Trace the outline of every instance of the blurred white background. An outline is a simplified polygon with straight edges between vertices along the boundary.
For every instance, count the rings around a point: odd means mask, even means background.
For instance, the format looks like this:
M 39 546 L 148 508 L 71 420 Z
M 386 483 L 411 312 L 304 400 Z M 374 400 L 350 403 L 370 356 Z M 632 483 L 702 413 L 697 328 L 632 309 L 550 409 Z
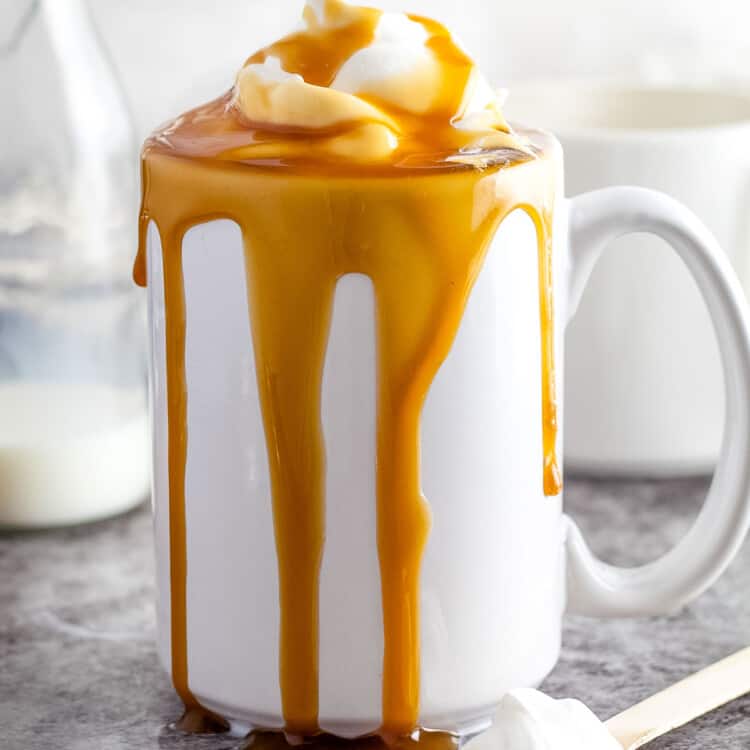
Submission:
M 729 82 L 741 86 L 750 74 L 750 4 L 747 0 L 541 0 L 532 2 L 489 0 L 371 0 L 380 7 L 418 12 L 438 17 L 457 33 L 496 87 L 512 87 L 514 82 L 536 78 L 591 76 L 657 82 Z M 279 36 L 298 18 L 304 0 L 90 0 L 98 25 L 108 45 L 129 97 L 140 139 L 162 121 L 192 105 L 211 98 L 232 84 L 234 72 L 255 49 Z

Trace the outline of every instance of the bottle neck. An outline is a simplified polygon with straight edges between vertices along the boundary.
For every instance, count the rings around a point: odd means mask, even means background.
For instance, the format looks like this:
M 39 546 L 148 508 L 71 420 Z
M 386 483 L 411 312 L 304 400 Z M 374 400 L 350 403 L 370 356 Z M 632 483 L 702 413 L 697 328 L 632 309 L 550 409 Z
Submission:
M 39 0 L 41 15 L 49 42 L 53 50 L 68 115 L 73 125 L 73 133 L 86 134 L 79 145 L 83 148 L 98 150 L 100 155 L 107 152 L 110 146 L 132 140 L 132 124 L 121 87 L 95 26 L 86 0 Z
M 28 0 L 24 2 L 20 1 L 11 5 L 5 16 L 5 26 L 0 32 L 0 59 L 10 56 L 18 49 L 24 36 L 38 14 L 41 0 Z

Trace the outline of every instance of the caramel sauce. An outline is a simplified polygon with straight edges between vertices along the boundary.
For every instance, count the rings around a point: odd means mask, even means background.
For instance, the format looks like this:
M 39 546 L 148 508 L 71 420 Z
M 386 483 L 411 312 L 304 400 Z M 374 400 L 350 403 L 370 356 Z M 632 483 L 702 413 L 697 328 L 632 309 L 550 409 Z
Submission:
M 444 68 L 446 85 L 433 115 L 421 119 L 391 110 L 409 135 L 387 163 L 331 162 L 317 146 L 333 134 L 252 126 L 232 107 L 231 93 L 181 117 L 147 140 L 143 153 L 139 250 L 133 274 L 137 284 L 146 285 L 146 227 L 153 220 L 161 236 L 165 292 L 169 486 L 172 673 L 173 685 L 187 707 L 184 728 L 216 728 L 222 721 L 200 706 L 190 689 L 187 650 L 185 472 L 187 444 L 185 353 L 185 301 L 182 264 L 182 239 L 190 227 L 222 217 L 238 223 L 243 237 L 250 320 L 271 480 L 280 601 L 279 671 L 285 731 L 294 736 L 318 737 L 318 613 L 319 575 L 324 545 L 325 450 L 320 417 L 321 385 L 335 286 L 344 274 L 359 273 L 370 277 L 375 291 L 377 338 L 377 534 L 384 632 L 381 737 L 408 739 L 418 723 L 420 690 L 419 596 L 420 566 L 431 523 L 430 508 L 420 489 L 420 413 L 431 383 L 450 350 L 490 242 L 502 220 L 516 208 L 527 212 L 537 228 L 542 379 L 543 449 L 540 483 L 546 496 L 561 492 L 556 446 L 552 256 L 552 214 L 558 164 L 553 155 L 506 152 L 487 156 L 495 165 L 482 169 L 446 160 L 467 136 L 445 122 L 471 71 L 471 63 L 436 23 L 430 43 Z M 375 17 L 366 12 L 355 17 L 350 38 L 339 29 L 310 41 L 306 35 L 292 36 L 269 49 L 312 80 L 330 82 L 341 62 L 372 36 Z M 283 735 L 256 733 L 249 744 L 262 750 L 280 749 Z M 444 748 L 440 733 L 424 733 Z M 340 741 L 315 739 L 324 748 Z
M 286 72 L 300 74 L 310 84 L 326 87 L 330 85 L 343 64 L 355 52 L 368 46 L 372 42 L 381 11 L 370 8 L 345 6 L 328 2 L 325 9 L 332 22 L 330 26 L 316 27 L 314 16 L 307 7 L 304 18 L 316 33 L 311 34 L 304 31 L 292 34 L 252 55 L 244 64 L 263 63 L 268 56 L 279 57 Z
M 413 15 L 408 15 L 410 19 L 421 24 L 431 36 L 426 45 L 440 62 L 440 77 L 442 85 L 436 101 L 431 110 L 432 117 L 443 123 L 450 123 L 456 112 L 461 111 L 463 95 L 466 89 L 468 80 L 474 68 L 473 62 L 456 44 L 447 29 L 441 24 L 430 18 Z

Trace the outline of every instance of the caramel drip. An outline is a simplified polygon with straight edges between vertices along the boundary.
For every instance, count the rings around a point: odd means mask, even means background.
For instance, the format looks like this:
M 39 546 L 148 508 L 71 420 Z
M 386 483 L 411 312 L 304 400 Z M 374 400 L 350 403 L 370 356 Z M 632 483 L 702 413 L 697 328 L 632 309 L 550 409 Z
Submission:
M 326 2 L 326 13 L 337 15 L 329 25 L 314 28 L 313 33 L 305 31 L 292 34 L 257 52 L 248 59 L 245 64 L 262 63 L 270 56 L 277 57 L 286 72 L 300 75 L 310 84 L 327 87 L 331 84 L 341 67 L 353 53 L 369 45 L 372 41 L 381 12 L 373 8 L 352 7 Z M 308 7 L 305 20 L 313 21 Z
M 169 430 L 168 454 L 169 474 L 169 511 L 172 681 L 185 706 L 185 713 L 177 723 L 178 727 L 190 732 L 211 733 L 224 731 L 229 728 L 227 722 L 201 705 L 190 690 L 188 682 L 187 633 L 187 557 L 185 491 L 185 468 L 187 451 L 187 390 L 184 366 L 171 366 L 167 365 L 167 407 Z M 184 362 L 185 348 L 185 306 L 183 282 L 181 245 L 184 229 L 171 226 L 167 232 L 162 233 L 164 277 L 164 292 L 167 363 Z M 140 251 L 133 276 L 145 280 L 144 253 Z M 141 243 L 144 237 L 148 214 L 144 212 L 139 233 Z
M 441 87 L 436 101 L 430 111 L 430 117 L 444 124 L 450 124 L 451 120 L 462 110 L 462 102 L 474 65 L 470 57 L 457 45 L 448 31 L 443 25 L 431 18 L 413 15 L 409 15 L 410 19 L 421 24 L 430 36 L 426 45 L 440 65 L 440 75 Z
M 527 212 L 535 223 L 539 248 L 539 296 L 541 332 L 543 449 L 544 464 L 543 469 L 543 487 L 545 496 L 556 496 L 562 491 L 562 476 L 556 454 L 556 446 L 558 430 L 557 407 L 554 355 L 554 286 L 552 270 L 552 216 L 549 211 L 537 212 L 527 207 Z
M 187 451 L 187 427 L 186 422 L 187 390 L 184 366 L 172 366 L 166 368 L 167 390 L 167 409 L 169 429 L 168 462 L 170 553 L 171 636 L 172 677 L 175 688 L 185 705 L 186 713 L 196 712 L 200 705 L 188 687 L 187 639 L 187 582 L 186 578 L 187 560 L 185 493 L 185 472 L 172 469 L 185 466 Z M 185 306 L 182 273 L 181 233 L 171 229 L 162 238 L 164 273 L 164 295 L 167 363 L 184 362 L 185 346 Z
M 484 171 L 454 165 L 427 171 L 391 168 L 390 176 L 349 176 L 348 169 L 327 165 L 322 175 L 208 159 L 179 157 L 157 138 L 144 150 L 142 227 L 135 279 L 144 283 L 145 222 L 155 219 L 163 240 L 167 350 L 173 682 L 188 709 L 198 706 L 188 687 L 184 481 L 187 437 L 184 356 L 185 326 L 181 239 L 189 226 L 221 217 L 238 223 L 244 237 L 249 311 L 271 478 L 280 588 L 280 681 L 286 730 L 298 736 L 318 733 L 318 586 L 324 537 L 325 459 L 320 418 L 321 381 L 335 284 L 346 273 L 363 273 L 372 279 L 376 303 L 378 377 L 377 428 L 377 542 L 380 566 L 384 633 L 382 735 L 401 736 L 413 731 L 419 715 L 419 583 L 422 554 L 431 523 L 429 507 L 420 490 L 419 428 L 421 408 L 434 377 L 450 350 L 489 243 L 502 219 L 517 207 L 529 213 L 538 235 L 544 453 L 543 486 L 547 496 L 561 491 L 556 456 L 551 221 L 557 163 L 553 156 Z
M 326 234 L 310 231 L 322 201 L 313 200 L 307 205 L 288 206 L 295 214 L 273 226 L 273 220 L 264 222 L 256 215 L 248 217 L 242 206 L 237 206 L 245 243 L 247 284 L 256 362 L 256 373 L 264 423 L 271 480 L 279 580 L 280 614 L 280 680 L 282 707 L 288 732 L 306 736 L 318 732 L 318 590 L 324 538 L 324 486 L 325 456 L 320 415 L 321 383 L 336 275 Z M 275 199 L 271 200 L 270 218 L 284 208 Z M 299 236 L 292 227 L 308 228 L 308 237 Z

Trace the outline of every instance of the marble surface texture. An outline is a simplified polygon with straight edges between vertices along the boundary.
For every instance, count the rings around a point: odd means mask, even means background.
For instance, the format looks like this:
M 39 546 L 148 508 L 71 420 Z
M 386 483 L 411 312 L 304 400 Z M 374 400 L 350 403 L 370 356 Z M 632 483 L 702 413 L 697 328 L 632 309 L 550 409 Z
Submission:
M 121 518 L 91 526 L 65 530 L 0 535 L 0 749 L 7 750 L 228 750 L 241 747 L 241 741 L 226 737 L 202 738 L 181 736 L 166 727 L 179 714 L 179 703 L 157 663 L 154 644 L 153 581 L 150 519 L 145 506 Z M 750 544 L 746 544 L 737 560 L 713 588 L 681 613 L 668 617 L 605 621 L 574 617 L 566 618 L 562 660 L 543 688 L 555 696 L 575 696 L 585 701 L 603 719 L 694 671 L 750 643 Z M 682 534 L 697 511 L 708 483 L 704 480 L 642 482 L 570 480 L 567 489 L 567 509 L 587 534 L 594 550 L 611 562 L 630 565 L 644 562 L 663 552 Z M 650 745 L 654 750 L 721 749 L 741 750 L 750 747 L 750 697 L 740 700 Z

